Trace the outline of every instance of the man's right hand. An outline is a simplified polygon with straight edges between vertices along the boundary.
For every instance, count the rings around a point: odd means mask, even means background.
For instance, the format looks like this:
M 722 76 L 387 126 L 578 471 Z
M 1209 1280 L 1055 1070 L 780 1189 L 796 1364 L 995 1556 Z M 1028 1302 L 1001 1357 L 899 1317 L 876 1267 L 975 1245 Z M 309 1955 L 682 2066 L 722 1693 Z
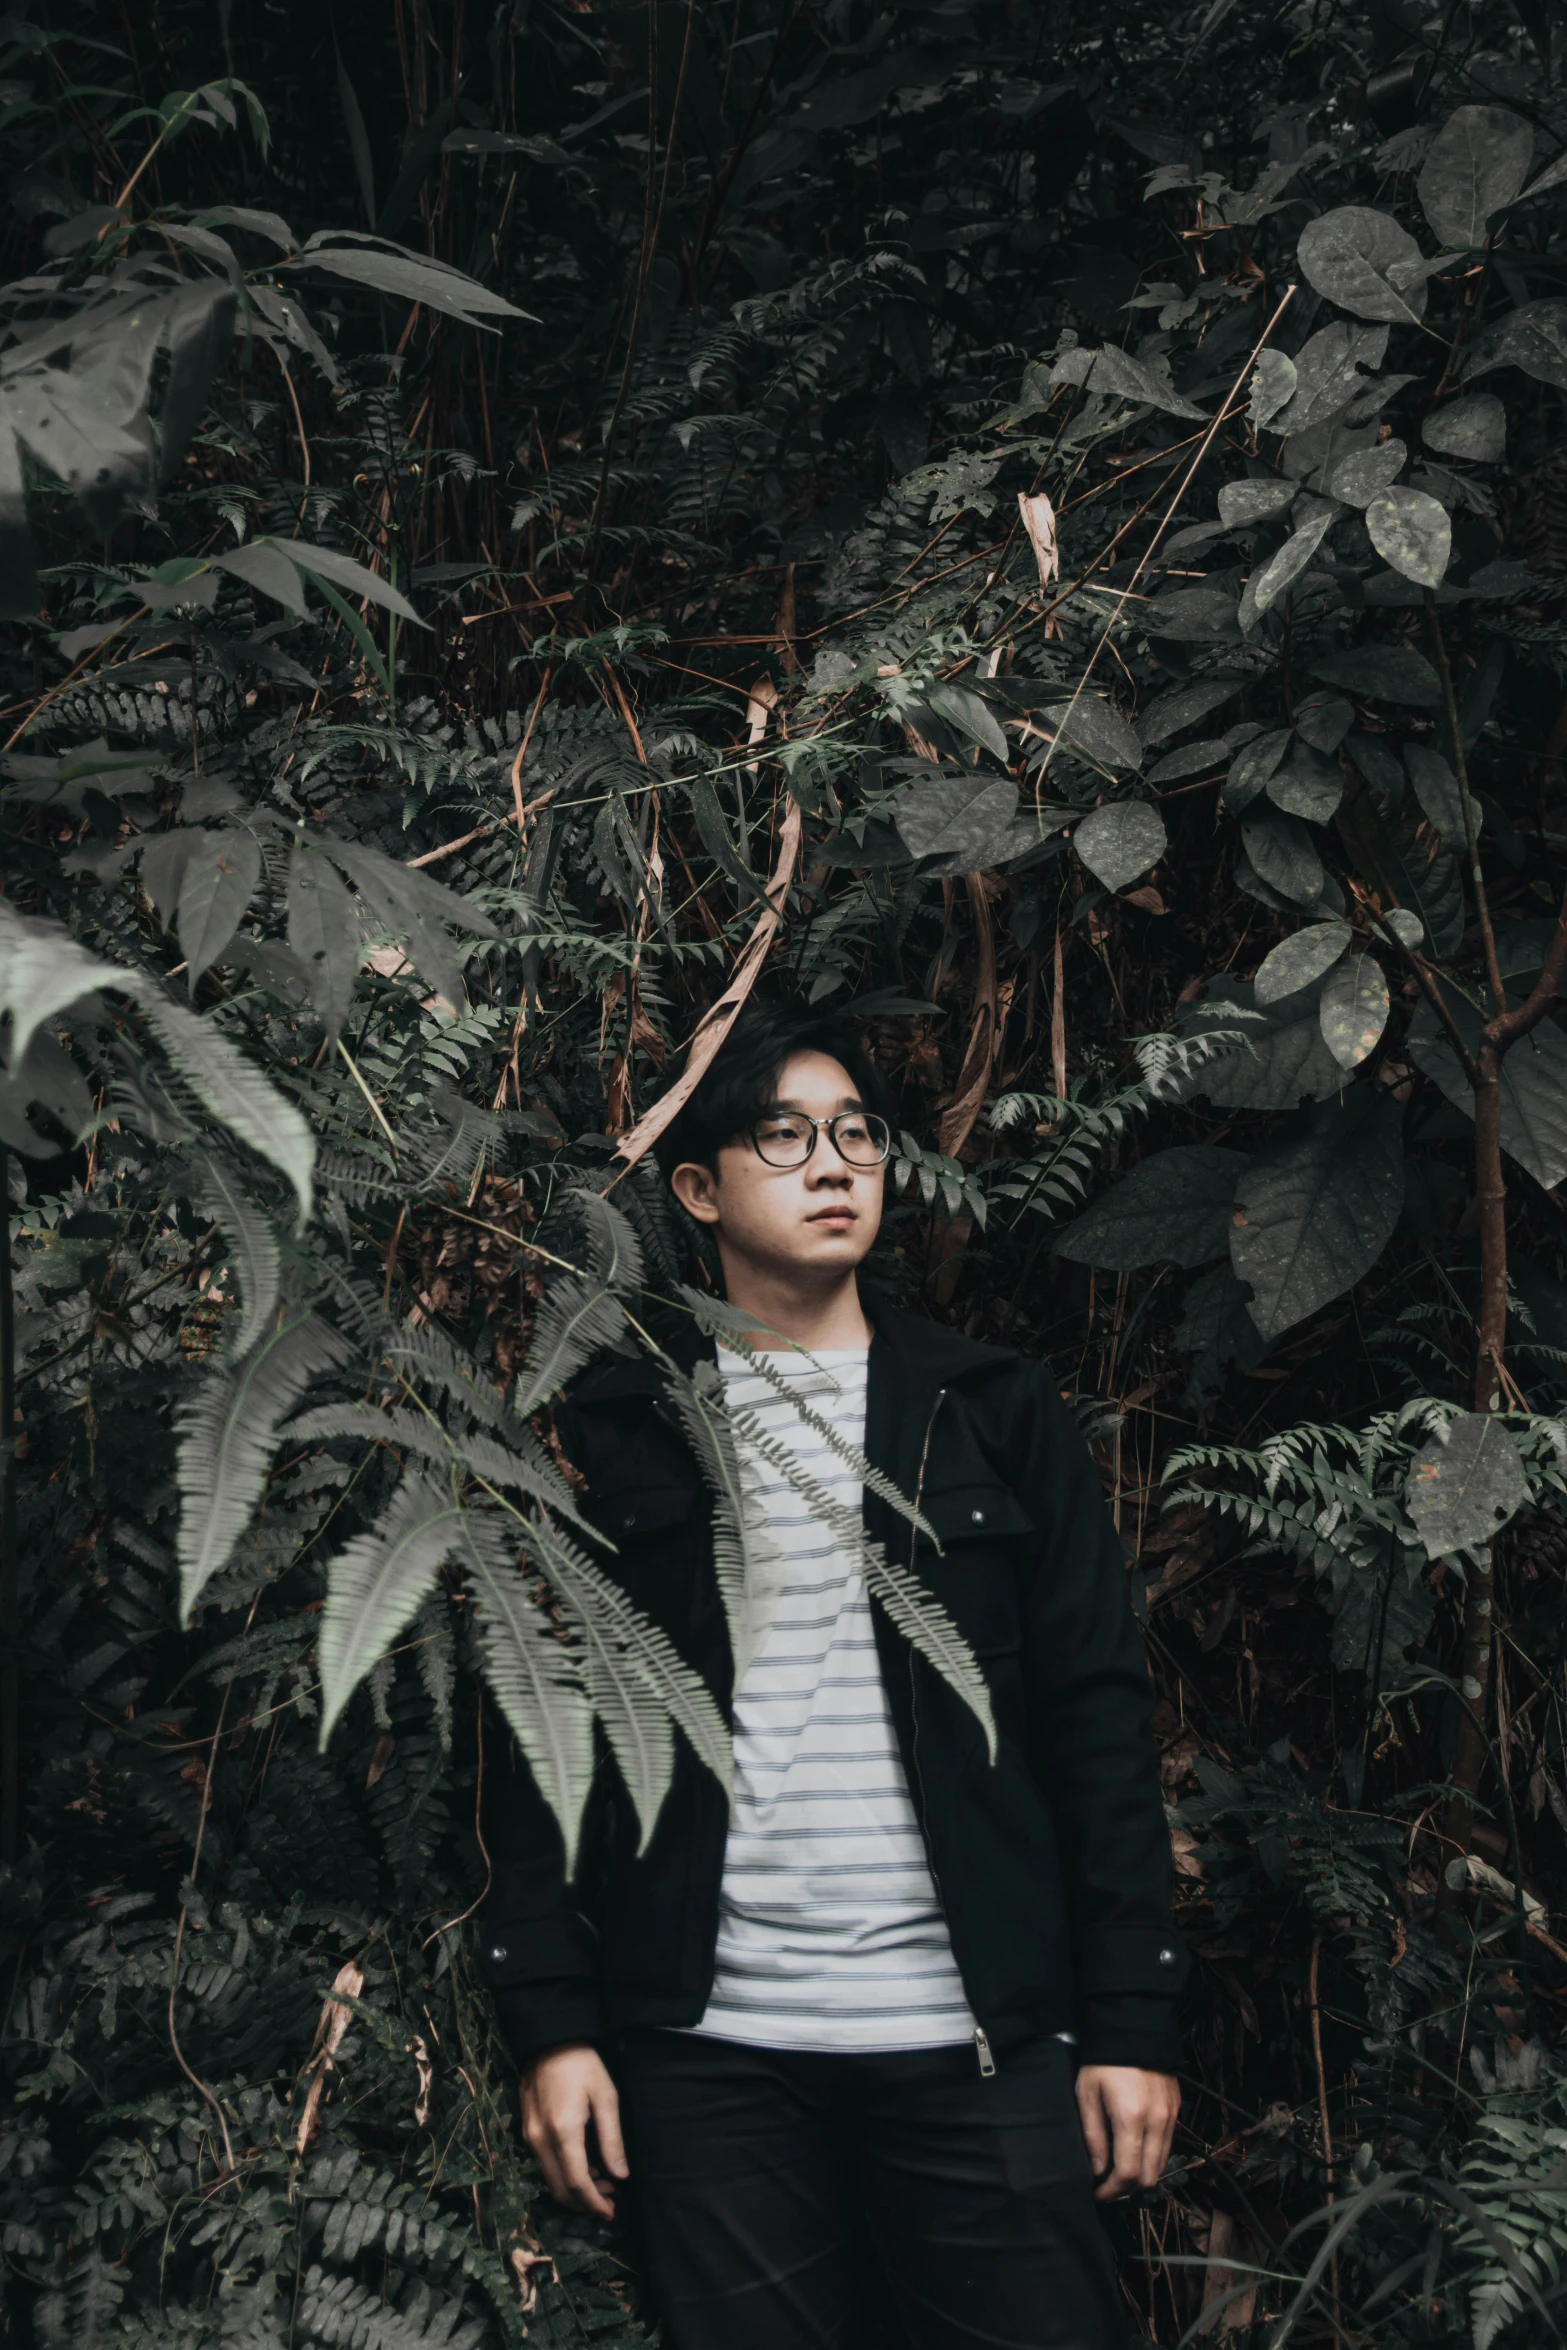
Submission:
M 521 2079 L 521 2106 L 524 2137 L 541 2164 L 548 2189 L 562 2204 L 606 2218 L 613 2218 L 615 2184 L 629 2176 L 621 2135 L 618 2093 L 603 2061 L 591 2045 L 575 2044 L 557 2048 L 537 2060 Z M 587 2147 L 587 2129 L 592 2123 L 605 2171 L 592 2168 Z

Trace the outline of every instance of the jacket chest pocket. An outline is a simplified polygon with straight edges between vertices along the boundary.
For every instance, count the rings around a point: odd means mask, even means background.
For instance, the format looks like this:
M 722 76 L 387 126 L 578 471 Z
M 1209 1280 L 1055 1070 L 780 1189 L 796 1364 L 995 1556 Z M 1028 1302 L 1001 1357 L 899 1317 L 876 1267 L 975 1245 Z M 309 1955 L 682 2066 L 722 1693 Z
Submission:
M 922 1538 L 917 1553 L 919 1575 L 944 1606 L 979 1658 L 1016 1654 L 1021 1636 L 1016 1579 L 1024 1542 L 1035 1532 L 1030 1518 L 1010 1489 L 993 1480 L 975 1480 L 924 1491 L 922 1509 L 942 1545 L 940 1555 Z
M 695 1515 L 703 1495 L 691 1485 L 626 1486 L 612 1493 L 589 1495 L 582 1505 L 584 1514 L 616 1549 L 597 1562 L 644 1613 L 671 1631 L 680 1632 L 689 1618 L 695 1584 L 695 1549 L 701 1529 Z

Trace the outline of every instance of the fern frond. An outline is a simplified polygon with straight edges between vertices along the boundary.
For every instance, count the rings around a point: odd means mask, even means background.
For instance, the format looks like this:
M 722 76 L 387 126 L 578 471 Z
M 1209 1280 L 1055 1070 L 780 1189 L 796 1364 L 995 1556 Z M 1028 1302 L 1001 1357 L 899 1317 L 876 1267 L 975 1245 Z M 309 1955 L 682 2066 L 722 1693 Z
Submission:
M 177 1474 L 182 1503 L 178 1547 L 181 1575 L 181 1614 L 187 1621 L 208 1581 L 227 1563 L 260 1498 L 280 1426 L 312 1379 L 344 1363 L 350 1351 L 341 1336 L 312 1314 L 302 1314 L 263 1335 L 241 1362 L 210 1371 L 180 1414 Z
M 363 1402 L 326 1405 L 301 1415 L 287 1426 L 286 1436 L 308 1442 L 342 1439 L 386 1443 L 415 1453 L 442 1466 L 465 1465 L 491 1485 L 521 1492 L 554 1508 L 588 1533 L 568 1484 L 529 1430 L 513 1427 L 507 1431 L 512 1444 L 522 1444 L 532 1449 L 513 1450 L 490 1437 L 474 1433 L 453 1434 L 427 1413 L 410 1407 L 382 1407 Z
M 281 1271 L 281 1251 L 270 1224 L 223 1161 L 205 1154 L 195 1161 L 199 1185 L 195 1203 L 220 1226 L 241 1288 L 243 1315 L 230 1354 L 240 1357 L 271 1318 L 277 1303 Z
M 480 1653 L 489 1687 L 562 1831 L 568 1877 L 575 1872 L 583 1812 L 594 1772 L 592 1713 L 578 1653 L 569 1648 L 529 1587 L 512 1554 L 517 1547 L 514 1530 L 498 1514 L 476 1509 L 464 1514 L 460 1555 L 469 1575 L 476 1605 Z
M 566 1383 L 596 1350 L 616 1344 L 625 1326 L 618 1295 L 639 1288 L 643 1276 L 642 1251 L 630 1223 L 610 1202 L 590 1192 L 574 1193 L 571 1205 L 582 1221 L 589 1264 L 587 1270 L 555 1278 L 537 1316 L 528 1353 L 518 1379 L 514 1403 L 515 1414 L 523 1419 Z
M 461 1546 L 462 1510 L 449 1491 L 417 1472 L 408 1472 L 376 1526 L 353 1539 L 331 1564 L 318 1644 L 322 1705 L 320 1740 L 323 1747 L 356 1686 L 410 1622 L 442 1562 Z

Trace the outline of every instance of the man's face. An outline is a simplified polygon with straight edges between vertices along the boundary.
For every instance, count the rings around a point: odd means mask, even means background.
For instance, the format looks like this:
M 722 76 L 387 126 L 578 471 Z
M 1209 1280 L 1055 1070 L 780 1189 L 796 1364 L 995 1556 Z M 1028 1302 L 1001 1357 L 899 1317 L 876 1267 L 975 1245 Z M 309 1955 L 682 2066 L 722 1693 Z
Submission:
M 717 1179 L 709 1168 L 691 1161 L 675 1168 L 671 1180 L 675 1194 L 694 1217 L 713 1228 L 726 1263 L 734 1256 L 760 1273 L 806 1280 L 843 1276 L 865 1258 L 879 1227 L 883 1207 L 884 1167 L 852 1165 L 839 1153 L 825 1127 L 811 1130 L 812 1149 L 804 1164 L 787 1169 L 768 1163 L 747 1133 L 719 1151 Z M 803 1119 L 826 1119 L 861 1107 L 851 1080 L 843 1065 L 818 1051 L 793 1055 L 780 1070 L 772 1118 L 762 1130 L 770 1156 L 788 1156 L 787 1136 Z

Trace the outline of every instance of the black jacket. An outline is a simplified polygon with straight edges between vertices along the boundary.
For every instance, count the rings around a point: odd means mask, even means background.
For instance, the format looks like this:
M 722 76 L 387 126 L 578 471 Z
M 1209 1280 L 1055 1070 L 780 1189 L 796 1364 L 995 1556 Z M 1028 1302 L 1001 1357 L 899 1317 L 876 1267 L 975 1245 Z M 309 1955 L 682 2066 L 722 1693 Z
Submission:
M 1169 1847 L 1150 1726 L 1151 1686 L 1127 1595 L 1125 1557 L 1085 1444 L 1046 1372 L 1037 1364 L 903 1313 L 874 1314 L 864 1450 L 921 1508 L 941 1539 L 942 1554 L 868 1490 L 864 1522 L 892 1559 L 911 1565 L 969 1642 L 988 1681 L 1000 1744 L 994 1767 L 974 1714 L 873 1607 L 883 1676 L 910 1788 L 969 2003 L 995 2054 L 1045 2033 L 1075 2032 L 1080 2061 L 1176 2069 L 1177 2001 L 1187 1962 L 1169 1921 Z M 519 2063 L 560 2042 L 596 2040 L 630 2026 L 695 2024 L 712 1986 L 728 1809 L 723 1789 L 680 1739 L 673 1786 L 646 1850 L 638 1855 L 636 1818 L 606 1761 L 575 1889 L 565 1881 L 561 1837 L 521 1766 L 491 1791 L 486 1836 L 493 1875 L 483 1917 L 482 1950 L 503 2030 Z M 563 1448 L 589 1481 L 583 1509 L 618 1545 L 607 1564 L 637 1606 L 662 1626 L 729 1712 L 733 1676 L 725 1617 L 712 1565 L 711 1510 L 696 1462 L 661 1397 L 659 1367 L 652 1357 L 592 1373 L 557 1413 Z M 693 1335 L 685 1367 L 713 1349 Z

